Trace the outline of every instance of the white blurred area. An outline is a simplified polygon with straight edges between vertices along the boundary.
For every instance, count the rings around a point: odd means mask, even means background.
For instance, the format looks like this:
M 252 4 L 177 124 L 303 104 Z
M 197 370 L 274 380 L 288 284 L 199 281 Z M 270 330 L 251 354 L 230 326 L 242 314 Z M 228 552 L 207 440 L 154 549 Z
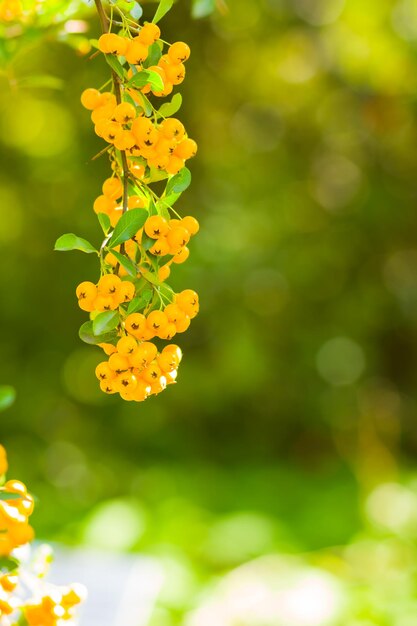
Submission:
M 150 558 L 135 555 L 119 554 L 89 549 L 66 549 L 54 546 L 54 561 L 48 579 L 55 584 L 65 585 L 72 581 L 84 584 L 88 590 L 88 598 L 81 611 L 80 626 L 147 626 L 157 598 L 163 582 L 163 571 L 156 561 Z
M 190 613 L 185 623 L 186 626 L 270 626 L 324 626 L 332 624 L 341 617 L 345 604 L 345 599 L 342 587 L 335 577 L 322 570 L 308 566 L 296 558 L 276 556 L 267 556 L 255 560 L 234 570 L 221 581 L 201 602 L 199 608 Z

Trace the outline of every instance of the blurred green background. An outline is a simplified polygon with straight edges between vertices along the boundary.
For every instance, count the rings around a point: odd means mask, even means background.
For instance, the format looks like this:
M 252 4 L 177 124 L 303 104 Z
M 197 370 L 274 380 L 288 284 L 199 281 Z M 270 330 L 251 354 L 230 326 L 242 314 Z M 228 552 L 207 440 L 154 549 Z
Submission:
M 203 227 L 191 246 L 191 260 L 176 269 L 173 287 L 197 289 L 203 309 L 187 333 L 178 337 L 185 353 L 177 385 L 137 407 L 99 393 L 94 371 L 100 352 L 79 342 L 77 332 L 86 315 L 77 306 L 74 290 L 79 281 L 97 279 L 96 262 L 87 255 L 53 253 L 54 240 L 64 232 L 75 232 L 98 244 L 101 233 L 91 206 L 109 169 L 106 159 L 90 161 L 102 146 L 78 100 L 82 89 L 106 82 L 109 70 L 101 58 L 90 60 L 77 50 L 98 33 L 97 19 L 86 4 L 47 2 L 57 21 L 40 35 L 36 26 L 0 49 L 3 69 L 0 78 L 0 294 L 1 303 L 0 380 L 17 388 L 17 403 L 1 417 L 1 439 L 8 449 L 13 475 L 27 482 L 40 501 L 32 520 L 41 538 L 156 554 L 166 566 L 167 579 L 151 626 L 415 626 L 417 618 L 417 430 L 416 426 L 417 338 L 417 1 L 405 0 L 227 0 L 228 10 L 193 20 L 190 3 L 180 0 L 162 24 L 167 41 L 186 40 L 192 47 L 180 116 L 199 145 L 198 157 L 190 164 L 194 183 L 181 200 L 181 213 L 196 215 Z

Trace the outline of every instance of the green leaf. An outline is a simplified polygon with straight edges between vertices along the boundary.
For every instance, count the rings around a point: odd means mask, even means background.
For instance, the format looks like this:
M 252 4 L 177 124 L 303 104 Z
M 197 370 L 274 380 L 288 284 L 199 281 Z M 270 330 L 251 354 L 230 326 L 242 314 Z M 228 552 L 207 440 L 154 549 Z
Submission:
M 125 76 L 123 67 L 116 57 L 110 54 L 105 54 L 105 58 L 108 64 L 111 68 L 123 82 Z
M 112 253 L 120 264 L 131 276 L 135 276 L 136 277 L 138 273 L 138 269 L 135 263 L 129 258 L 120 253 L 115 250 L 112 250 Z
M 149 271 L 141 271 L 143 277 L 149 282 L 154 285 L 159 286 L 162 284 L 158 277 L 154 274 L 153 274 Z
M 127 314 L 130 315 L 130 314 L 141 310 L 148 304 L 151 299 L 153 294 L 152 290 L 145 290 L 141 295 L 135 298 L 130 302 L 127 310 Z
M 19 567 L 19 560 L 15 558 L 11 557 L 0 557 L 0 569 L 3 573 L 7 572 L 11 572 L 15 570 Z
M 146 60 L 146 67 L 149 67 L 157 65 L 162 55 L 162 51 L 159 42 L 154 42 L 149 48 L 148 52 L 148 56 Z
M 106 236 L 109 231 L 111 226 L 111 224 L 110 219 L 108 215 L 104 213 L 98 213 L 98 219 L 103 231 Z
M 122 243 L 132 238 L 144 224 L 148 216 L 148 212 L 142 208 L 135 208 L 137 209 L 132 209 L 124 213 L 120 218 L 113 232 L 113 234 L 108 244 L 108 248 L 113 248 Z
M 94 319 L 92 323 L 93 333 L 95 336 L 102 335 L 111 331 L 115 329 L 118 325 L 120 320 L 120 314 L 116 311 L 105 311 L 98 314 Z
M 159 113 L 164 117 L 169 117 L 173 115 L 178 112 L 181 107 L 182 103 L 182 96 L 180 93 L 176 93 L 173 97 L 170 102 L 164 103 L 159 109 Z
M 181 195 L 181 193 L 172 193 L 168 195 L 160 198 L 157 203 L 158 208 L 161 207 L 172 207 L 179 198 Z
M 144 111 L 146 117 L 148 117 L 152 115 L 153 109 L 151 102 L 149 100 L 146 95 L 140 92 L 137 93 L 140 97 L 142 101 L 143 107 L 142 107 Z
M 130 11 L 131 16 L 136 20 L 139 20 L 141 17 L 143 13 L 143 10 L 139 3 L 135 2 L 134 5 L 134 6 Z
M 155 23 L 159 22 L 164 16 L 171 8 L 173 5 L 173 0 L 160 0 L 159 5 L 152 21 Z
M 193 0 L 192 7 L 192 17 L 196 19 L 205 17 L 213 13 L 216 7 L 216 0 Z
M 0 489 L 0 501 L 13 500 L 17 500 L 22 499 L 22 495 L 18 493 L 13 492 L 1 491 Z
M 133 75 L 133 76 L 126 85 L 139 88 L 144 86 L 150 84 L 152 90 L 157 91 L 161 91 L 164 89 L 164 85 L 163 81 L 161 77 L 157 72 L 150 70 L 143 70 Z
M 90 345 L 96 345 L 100 343 L 110 343 L 115 344 L 117 341 L 117 332 L 115 331 L 107 333 L 100 335 L 95 335 L 93 331 L 93 321 L 87 321 L 80 327 L 79 332 L 79 336 L 82 341 Z
M 15 401 L 16 393 L 13 387 L 6 385 L 0 385 L 0 411 L 4 410 L 10 407 Z
M 166 188 L 166 192 L 167 196 L 173 193 L 181 193 L 188 188 L 191 182 L 191 172 L 185 166 L 181 171 L 170 179 L 167 184 Z
M 63 235 L 59 237 L 55 244 L 54 250 L 58 251 L 62 251 L 79 250 L 86 253 L 97 253 L 98 251 L 93 247 L 91 243 L 84 239 L 79 237 L 72 233 L 68 233 Z

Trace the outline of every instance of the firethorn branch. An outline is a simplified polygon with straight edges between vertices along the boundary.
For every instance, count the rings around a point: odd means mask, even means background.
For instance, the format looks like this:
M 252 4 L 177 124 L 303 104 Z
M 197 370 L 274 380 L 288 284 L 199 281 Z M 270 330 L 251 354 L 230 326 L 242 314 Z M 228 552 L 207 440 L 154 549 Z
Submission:
M 82 105 L 90 111 L 95 133 L 108 144 L 96 156 L 108 153 L 112 174 L 102 184 L 102 194 L 97 197 L 93 207 L 104 233 L 104 240 L 99 251 L 87 241 L 73 234 L 63 235 L 56 243 L 56 250 L 76 249 L 98 254 L 100 263 L 100 274 L 97 281 L 85 281 L 78 285 L 76 292 L 80 308 L 89 313 L 90 319 L 81 326 L 80 336 L 85 342 L 100 346 L 108 358 L 98 365 L 96 373 L 101 389 L 108 394 L 119 394 L 124 400 L 141 402 L 150 396 L 159 393 L 176 380 L 182 353 L 177 345 L 163 343 L 171 340 L 175 335 L 186 331 L 199 309 L 198 295 L 190 288 L 176 294 L 167 281 L 173 267 L 186 261 L 189 256 L 188 242 L 200 230 L 197 220 L 191 216 L 181 217 L 173 206 L 191 183 L 191 174 L 185 164 L 197 152 L 197 145 L 187 134 L 183 124 L 172 116 L 179 110 L 182 100 L 180 94 L 174 94 L 171 100 L 158 105 L 158 100 L 169 96 L 185 77 L 185 64 L 190 54 L 190 48 L 183 42 L 167 43 L 162 40 L 159 27 L 155 22 L 167 10 L 160 4 L 152 22 L 137 24 L 116 5 L 112 3 L 110 19 L 106 14 L 101 0 L 94 0 L 103 32 L 98 41 L 98 49 L 111 69 L 111 91 L 104 91 L 109 81 L 100 89 L 86 88 L 81 97 Z M 153 186 L 156 182 L 165 186 L 161 194 Z M 113 9 L 121 16 L 121 22 L 113 20 Z

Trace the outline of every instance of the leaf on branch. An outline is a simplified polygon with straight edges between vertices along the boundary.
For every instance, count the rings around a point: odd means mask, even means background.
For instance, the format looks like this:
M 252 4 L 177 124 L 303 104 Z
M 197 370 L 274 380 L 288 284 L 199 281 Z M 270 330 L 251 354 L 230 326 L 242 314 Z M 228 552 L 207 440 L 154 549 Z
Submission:
M 100 343 L 110 343 L 115 344 L 117 341 L 117 333 L 116 331 L 105 333 L 101 335 L 95 335 L 93 331 L 93 321 L 87 321 L 80 327 L 79 332 L 79 336 L 82 341 L 90 345 L 96 345 Z
M 168 11 L 172 8 L 173 4 L 173 0 L 160 0 L 159 4 L 153 19 L 153 23 L 156 23 L 160 21 Z
M 116 311 L 105 311 L 98 314 L 94 319 L 92 323 L 93 334 L 96 336 L 102 335 L 109 332 L 113 330 L 118 326 L 120 319 L 119 313 Z
M 58 238 L 55 244 L 54 249 L 56 251 L 64 251 L 79 250 L 86 253 L 98 253 L 98 252 L 91 243 L 84 239 L 79 237 L 72 233 L 67 233 Z
M 132 238 L 144 224 L 148 216 L 148 212 L 142 208 L 136 208 L 128 211 L 121 216 L 113 232 L 113 234 L 108 244 L 108 248 L 113 248 L 122 243 Z
M 182 96 L 180 93 L 176 93 L 170 102 L 162 104 L 162 105 L 159 109 L 159 113 L 164 117 L 169 117 L 175 114 L 181 108 L 182 102 Z
M 142 275 L 147 281 L 156 286 L 160 286 L 162 284 L 158 277 L 154 274 L 149 271 L 142 271 L 141 273 Z
M 166 188 L 166 192 L 167 196 L 173 193 L 181 193 L 187 189 L 191 183 L 191 172 L 185 166 L 181 171 L 170 179 L 167 184 Z
M 108 215 L 104 213 L 98 213 L 98 219 L 101 226 L 104 234 L 107 235 L 111 227 L 111 224 L 110 219 Z
M 10 407 L 14 403 L 16 395 L 15 389 L 8 385 L 0 385 L 0 411 L 4 410 Z
M 115 250 L 112 250 L 112 253 L 116 258 L 119 263 L 131 276 L 135 276 L 136 277 L 138 273 L 138 269 L 136 265 L 131 259 L 120 253 Z
M 105 58 L 108 64 L 121 80 L 123 81 L 125 77 L 123 67 L 116 57 L 110 54 L 105 54 Z
M 129 315 L 138 311 L 144 308 L 150 301 L 152 297 L 152 290 L 145 290 L 141 295 L 135 298 L 130 302 L 127 310 L 127 314 Z
M 142 70 L 136 73 L 128 82 L 128 86 L 137 87 L 144 87 L 145 85 L 150 84 L 152 90 L 157 91 L 161 91 L 164 89 L 164 85 L 163 81 L 161 77 L 157 72 L 150 70 Z

